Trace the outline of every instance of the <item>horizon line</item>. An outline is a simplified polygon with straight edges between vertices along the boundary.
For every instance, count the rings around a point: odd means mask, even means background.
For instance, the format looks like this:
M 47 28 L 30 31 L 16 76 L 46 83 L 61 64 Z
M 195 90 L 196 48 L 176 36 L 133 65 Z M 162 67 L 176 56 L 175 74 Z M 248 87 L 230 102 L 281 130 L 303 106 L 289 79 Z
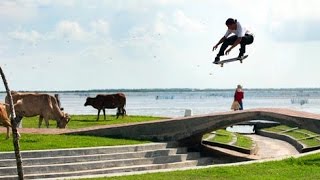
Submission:
M 108 92 L 115 91 L 166 91 L 171 90 L 198 91 L 206 91 L 213 90 L 211 91 L 224 90 L 233 90 L 236 88 L 113 88 L 107 89 L 109 88 L 105 89 L 90 89 L 84 90 L 86 89 L 65 90 L 15 90 L 13 91 L 26 92 L 87 92 L 110 91 Z M 246 90 L 320 90 L 320 87 L 316 88 L 304 88 L 300 87 L 302 88 L 243 88 Z M 0 93 L 4 93 L 7 91 L 0 91 Z

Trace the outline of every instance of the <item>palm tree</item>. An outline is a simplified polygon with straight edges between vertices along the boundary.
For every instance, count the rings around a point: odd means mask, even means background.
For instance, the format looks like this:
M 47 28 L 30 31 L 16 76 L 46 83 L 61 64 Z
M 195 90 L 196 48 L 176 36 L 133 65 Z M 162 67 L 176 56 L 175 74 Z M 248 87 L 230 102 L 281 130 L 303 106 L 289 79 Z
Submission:
M 12 126 L 13 142 L 15 154 L 16 159 L 18 176 L 20 180 L 23 180 L 24 178 L 23 168 L 21 155 L 20 151 L 19 138 L 20 136 L 17 130 L 17 122 L 13 104 L 12 96 L 6 80 L 5 76 L 1 67 L 0 68 L 0 72 L 6 91 L 7 95 L 9 98 L 9 103 L 10 101 L 9 107 L 10 105 L 11 122 Z

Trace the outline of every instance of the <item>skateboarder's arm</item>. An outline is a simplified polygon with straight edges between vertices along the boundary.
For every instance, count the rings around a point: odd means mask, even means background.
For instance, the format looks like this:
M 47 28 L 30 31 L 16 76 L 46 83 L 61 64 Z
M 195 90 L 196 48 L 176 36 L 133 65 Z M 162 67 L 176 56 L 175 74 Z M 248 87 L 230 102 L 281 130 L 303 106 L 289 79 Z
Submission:
M 219 44 L 223 43 L 226 39 L 226 37 L 224 35 L 219 41 L 213 48 L 214 51 L 218 46 Z
M 234 43 L 225 53 L 226 55 L 230 54 L 228 53 L 241 42 L 242 37 L 238 37 L 236 41 Z

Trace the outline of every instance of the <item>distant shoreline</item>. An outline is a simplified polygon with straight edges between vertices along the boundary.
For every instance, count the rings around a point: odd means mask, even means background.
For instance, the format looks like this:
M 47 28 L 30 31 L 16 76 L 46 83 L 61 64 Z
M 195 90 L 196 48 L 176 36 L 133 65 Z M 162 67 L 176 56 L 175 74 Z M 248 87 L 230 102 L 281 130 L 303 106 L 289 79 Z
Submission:
M 14 91 L 25 92 L 36 92 L 43 93 L 41 92 L 50 93 L 70 93 L 74 92 L 78 93 L 85 92 L 206 92 L 211 91 L 209 92 L 222 91 L 234 91 L 234 88 L 230 89 L 221 89 L 207 88 L 203 89 L 197 88 L 150 88 L 132 89 L 128 89 L 123 88 L 119 89 L 99 89 L 79 90 L 16 90 Z M 320 91 L 320 88 L 245 88 L 245 91 Z M 6 91 L 0 91 L 0 93 L 6 93 Z

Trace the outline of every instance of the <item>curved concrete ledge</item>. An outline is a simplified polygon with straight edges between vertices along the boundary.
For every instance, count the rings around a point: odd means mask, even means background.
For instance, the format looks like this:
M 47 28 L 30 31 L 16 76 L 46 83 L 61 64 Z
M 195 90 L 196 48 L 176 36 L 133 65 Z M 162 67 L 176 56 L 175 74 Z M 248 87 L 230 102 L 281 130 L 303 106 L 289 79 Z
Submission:
M 320 149 L 320 146 L 311 147 L 307 147 L 303 144 L 296 140 L 290 136 L 288 135 L 275 133 L 261 130 L 257 130 L 256 133 L 257 134 L 263 136 L 269 137 L 272 138 L 277 139 L 288 142 L 290 144 L 296 148 L 298 152 L 302 153 L 309 152 L 311 151 Z
M 202 145 L 203 144 L 210 146 L 215 146 L 231 150 L 246 154 L 253 154 L 257 151 L 257 147 L 254 143 L 253 146 L 251 149 L 248 149 L 232 145 L 220 143 L 208 141 L 203 140 L 205 141 L 202 141 Z
M 141 123 L 125 125 L 105 126 L 93 128 L 81 129 L 65 133 L 67 134 L 81 134 L 101 136 L 111 136 L 136 139 L 146 139 L 156 141 L 178 141 L 185 145 L 193 145 L 201 143 L 202 135 L 218 129 L 225 128 L 232 125 L 252 120 L 267 120 L 276 121 L 288 125 L 303 128 L 320 134 L 320 115 L 287 109 L 275 108 L 261 108 L 257 109 L 252 109 L 241 111 L 232 111 L 196 116 L 176 118 L 164 120 Z

